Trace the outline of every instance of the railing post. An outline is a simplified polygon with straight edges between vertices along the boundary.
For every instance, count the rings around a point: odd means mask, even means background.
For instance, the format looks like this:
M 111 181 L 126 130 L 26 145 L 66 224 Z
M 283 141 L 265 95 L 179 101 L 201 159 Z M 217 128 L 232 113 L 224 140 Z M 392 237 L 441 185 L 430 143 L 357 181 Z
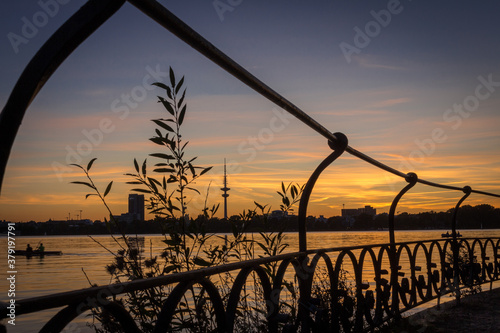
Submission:
M 457 203 L 453 213 L 452 222 L 452 241 L 453 259 L 454 283 L 455 295 L 457 304 L 460 304 L 460 291 L 459 270 L 458 264 L 459 260 L 459 251 L 460 249 L 458 244 L 456 228 L 456 223 L 458 210 L 460 206 L 467 197 L 471 194 L 472 190 L 470 186 L 465 186 L 463 189 L 464 195 Z
M 328 141 L 330 148 L 334 150 L 325 160 L 320 163 L 310 177 L 304 188 L 299 205 L 298 223 L 299 241 L 299 250 L 302 252 L 307 250 L 306 220 L 307 212 L 307 208 L 311 193 L 316 182 L 322 172 L 344 152 L 348 145 L 348 138 L 342 133 L 337 133 L 333 134 L 337 137 L 337 142 Z
M 391 272 L 392 299 L 392 307 L 393 313 L 395 317 L 399 317 L 399 294 L 398 273 L 399 268 L 398 263 L 395 242 L 394 227 L 394 223 L 396 208 L 398 203 L 404 194 L 416 184 L 418 180 L 417 174 L 410 172 L 412 173 L 408 173 L 405 179 L 408 183 L 398 194 L 394 199 L 391 205 L 389 213 L 389 228 L 390 250 L 389 254 L 390 258 Z

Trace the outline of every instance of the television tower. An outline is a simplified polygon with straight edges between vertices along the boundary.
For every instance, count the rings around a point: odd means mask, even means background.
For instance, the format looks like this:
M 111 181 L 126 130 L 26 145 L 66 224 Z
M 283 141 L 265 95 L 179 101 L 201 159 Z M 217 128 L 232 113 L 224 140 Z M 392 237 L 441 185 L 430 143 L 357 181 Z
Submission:
M 230 195 L 226 193 L 231 189 L 227 187 L 227 183 L 226 164 L 226 159 L 224 159 L 224 187 L 220 189 L 225 193 L 221 194 L 224 199 L 224 219 L 227 220 L 227 197 Z

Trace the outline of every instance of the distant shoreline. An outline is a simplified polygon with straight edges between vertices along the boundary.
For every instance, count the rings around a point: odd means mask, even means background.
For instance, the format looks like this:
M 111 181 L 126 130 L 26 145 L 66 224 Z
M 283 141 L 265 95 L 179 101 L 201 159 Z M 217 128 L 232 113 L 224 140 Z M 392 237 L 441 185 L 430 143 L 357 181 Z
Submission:
M 19 238 L 29 237 L 33 238 L 54 237 L 63 237 L 72 236 L 76 237 L 87 236 L 95 236 L 108 237 L 112 235 L 114 236 L 121 237 L 122 235 L 118 233 L 108 234 L 110 233 L 94 234 L 74 233 L 76 234 L 28 234 L 18 235 Z M 330 232 L 346 233 L 373 232 L 388 233 L 388 230 L 369 230 L 371 229 L 361 230 L 348 229 L 346 230 L 311 230 L 307 233 L 332 233 Z M 432 232 L 440 231 L 444 233 L 450 229 L 396 229 L 395 232 L 423 232 L 427 231 Z M 160 236 L 164 234 L 160 233 L 128 233 L 124 235 L 127 236 L 132 237 L 139 236 Z M 460 229 L 460 231 L 486 231 L 490 230 L 493 231 L 500 230 L 500 226 L 499 228 L 479 229 Z M 209 234 L 227 235 L 231 235 L 231 232 L 214 232 Z M 288 230 L 283 232 L 286 234 L 294 234 L 299 232 L 296 230 Z M 261 233 L 258 231 L 248 231 L 247 234 L 256 234 Z

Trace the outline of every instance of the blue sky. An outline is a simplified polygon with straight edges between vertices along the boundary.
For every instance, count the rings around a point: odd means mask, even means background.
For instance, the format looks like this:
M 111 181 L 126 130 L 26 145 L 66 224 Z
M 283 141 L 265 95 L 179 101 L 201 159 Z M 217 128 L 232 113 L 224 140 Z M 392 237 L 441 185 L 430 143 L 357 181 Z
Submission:
M 421 178 L 441 183 L 500 193 L 500 66 L 499 26 L 497 20 L 500 5 L 494 2 L 456 2 L 376 1 L 368 2 L 326 1 L 194 1 L 158 1 L 253 74 L 294 103 L 331 131 L 346 134 L 352 147 L 404 172 L 415 171 Z M 0 218 L 14 221 L 64 219 L 82 209 L 84 218 L 101 219 L 107 214 L 98 202 L 83 198 L 87 190 L 68 183 L 82 178 L 76 169 L 67 168 L 65 164 L 98 158 L 93 170 L 98 184 L 103 187 L 111 180 L 116 181 L 109 199 L 115 213 L 126 212 L 127 178 L 122 174 L 133 171 L 133 159 L 142 160 L 157 148 L 147 141 L 155 129 L 150 119 L 161 117 L 163 111 L 155 101 L 161 91 L 151 89 L 150 84 L 171 66 L 177 74 L 186 78 L 188 111 L 183 136 L 190 141 L 189 151 L 203 165 L 215 168 L 196 184 L 205 191 L 211 181 L 210 203 L 220 202 L 223 158 L 231 162 L 229 213 L 236 214 L 258 202 L 279 208 L 279 198 L 276 193 L 282 181 L 305 183 L 309 175 L 329 152 L 326 140 L 298 121 L 290 117 L 161 27 L 127 2 L 121 9 L 66 60 L 43 88 L 28 110 L 12 151 L 0 199 Z M 1 58 L 0 102 L 3 106 L 21 72 L 36 52 L 57 28 L 82 5 L 84 1 L 59 1 L 6 1 L 0 4 Z M 309 212 L 314 215 L 339 216 L 343 203 L 348 209 L 372 204 L 379 212 L 387 211 L 394 196 L 406 183 L 346 154 L 323 174 L 313 193 Z M 400 202 L 400 211 L 445 210 L 454 206 L 461 193 L 439 190 L 418 185 Z M 473 194 L 466 202 L 470 204 L 487 203 L 499 207 L 500 200 Z M 191 215 L 197 215 L 200 198 L 193 198 Z M 13 46 L 13 35 L 24 38 L 22 43 Z M 37 23 L 36 32 L 22 26 Z

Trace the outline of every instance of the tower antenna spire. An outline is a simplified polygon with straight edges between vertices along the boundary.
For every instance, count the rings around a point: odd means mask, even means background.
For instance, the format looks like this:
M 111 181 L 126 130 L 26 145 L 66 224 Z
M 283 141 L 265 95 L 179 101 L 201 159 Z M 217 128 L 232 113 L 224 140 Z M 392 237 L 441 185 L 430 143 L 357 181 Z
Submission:
M 224 219 L 226 220 L 228 219 L 227 214 L 227 198 L 229 195 L 227 192 L 231 189 L 227 187 L 227 182 L 226 163 L 226 159 L 224 159 L 224 187 L 220 189 L 223 191 L 222 197 L 224 198 Z

